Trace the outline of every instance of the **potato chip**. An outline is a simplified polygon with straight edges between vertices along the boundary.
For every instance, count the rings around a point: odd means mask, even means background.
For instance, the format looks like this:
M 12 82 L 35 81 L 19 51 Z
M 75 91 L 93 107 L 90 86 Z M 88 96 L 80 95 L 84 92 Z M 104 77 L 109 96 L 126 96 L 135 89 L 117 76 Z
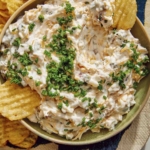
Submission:
M 128 30 L 126 29 L 131 29 L 133 26 L 136 20 L 136 16 L 137 8 L 136 0 L 115 0 L 115 7 L 113 19 L 113 28 L 121 29 Z
M 4 18 L 4 17 L 0 15 L 0 24 L 5 24 L 9 18 Z
M 7 136 L 9 142 L 14 145 L 22 142 L 28 137 L 30 132 L 26 127 L 22 125 L 20 121 L 11 121 L 7 119 L 5 119 L 5 133 Z
M 0 0 L 0 10 L 7 10 L 6 3 L 5 3 Z
M 18 144 L 15 144 L 15 146 L 17 146 L 21 148 L 26 148 L 26 149 L 30 148 L 36 143 L 38 136 L 35 134 L 31 132 L 30 132 L 29 136 L 22 142 Z
M 10 16 L 8 10 L 0 10 L 0 16 L 1 16 L 5 18 L 9 18 Z
M 0 147 L 5 146 L 7 141 L 7 140 L 5 132 L 5 118 L 4 117 L 0 115 Z
M 4 3 L 6 3 L 7 7 L 8 10 L 10 15 L 12 15 L 20 6 L 24 4 L 24 0 L 0 0 Z
M 30 87 L 22 87 L 16 84 L 13 84 L 9 82 L 11 81 L 6 81 L 5 83 L 0 86 L 0 93 L 1 97 L 0 98 L 0 112 L 2 115 L 10 120 L 19 120 L 25 118 L 34 113 L 34 109 L 38 106 L 40 105 L 40 101 L 41 99 L 37 92 L 33 90 L 32 91 Z
M 6 145 L 8 140 L 10 144 L 12 144 L 22 148 L 28 148 L 32 147 L 35 143 L 38 137 L 38 136 L 33 133 L 30 132 L 27 128 L 22 125 L 20 121 L 11 121 L 4 117 L 0 115 L 0 147 L 2 147 Z

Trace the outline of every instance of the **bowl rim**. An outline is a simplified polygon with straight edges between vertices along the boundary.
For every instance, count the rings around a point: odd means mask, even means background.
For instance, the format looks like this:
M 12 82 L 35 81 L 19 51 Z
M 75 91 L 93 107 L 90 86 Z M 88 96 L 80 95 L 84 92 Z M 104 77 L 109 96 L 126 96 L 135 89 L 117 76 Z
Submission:
M 41 133 L 36 130 L 31 126 L 24 120 L 21 120 L 21 123 L 31 131 L 41 137 L 52 142 L 59 143 L 57 144 L 73 145 L 71 146 L 76 145 L 76 146 L 83 145 L 87 145 L 100 142 L 110 138 L 117 134 L 123 130 L 132 123 L 132 122 L 138 115 L 142 110 L 143 109 L 145 105 L 148 100 L 150 93 L 150 86 L 149 84 L 148 91 L 144 99 L 144 101 L 137 111 L 135 113 L 133 117 L 125 124 L 117 130 L 113 131 L 112 134 L 107 137 L 106 137 L 101 140 L 100 141 L 97 137 L 95 140 L 91 139 L 90 142 L 88 139 L 88 144 L 86 140 L 84 141 L 69 141 L 71 140 L 63 141 L 62 140 L 53 138 L 54 137 L 47 136 Z M 16 16 L 18 16 L 21 11 L 22 13 L 23 9 L 24 9 L 28 6 L 37 1 L 38 0 L 30 0 L 25 3 L 18 9 L 17 10 L 9 19 L 5 25 L 0 35 L 0 44 L 1 46 L 2 37 L 3 37 L 6 30 L 10 24 L 11 23 L 15 20 Z M 141 22 L 138 18 L 137 16 L 136 21 L 137 25 L 138 24 L 145 35 L 147 39 L 149 44 L 150 44 L 150 40 L 147 33 L 146 34 L 146 29 L 145 31 L 144 27 Z

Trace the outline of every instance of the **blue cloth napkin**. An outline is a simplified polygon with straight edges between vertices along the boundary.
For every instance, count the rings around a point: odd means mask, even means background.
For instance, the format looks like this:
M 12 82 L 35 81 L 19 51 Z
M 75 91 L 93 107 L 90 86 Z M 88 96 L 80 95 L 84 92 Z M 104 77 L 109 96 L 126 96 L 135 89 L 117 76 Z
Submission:
M 137 0 L 138 10 L 137 15 L 143 24 L 144 24 L 144 19 L 145 19 L 144 15 L 145 11 L 145 5 L 147 0 Z

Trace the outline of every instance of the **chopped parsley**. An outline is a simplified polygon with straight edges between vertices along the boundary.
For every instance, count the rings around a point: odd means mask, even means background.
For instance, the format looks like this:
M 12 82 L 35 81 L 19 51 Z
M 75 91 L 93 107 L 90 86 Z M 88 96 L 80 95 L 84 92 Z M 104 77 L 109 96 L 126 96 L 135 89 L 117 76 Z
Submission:
M 138 83 L 139 82 L 134 82 L 133 84 L 133 88 L 136 89 L 137 89 Z
M 38 86 L 40 86 L 41 82 L 39 81 L 35 81 L 35 85 Z
M 17 28 L 15 28 L 11 31 L 13 32 L 16 31 Z
M 72 22 L 73 18 L 73 15 L 72 14 L 66 17 L 57 17 L 57 20 L 59 24 L 59 25 L 63 26 L 61 25 L 66 25 L 71 22 Z
M 85 96 L 87 92 L 83 89 L 81 87 L 84 83 L 77 81 L 73 78 L 73 67 L 75 56 L 76 58 L 75 51 L 76 49 L 73 47 L 72 42 L 68 37 L 67 38 L 68 33 L 73 34 L 74 32 L 78 27 L 70 27 L 68 23 L 72 21 L 73 17 L 71 13 L 72 13 L 73 9 L 67 1 L 66 7 L 67 7 L 66 17 L 58 17 L 57 20 L 59 24 L 64 25 L 64 26 L 59 28 L 53 36 L 51 42 L 45 47 L 50 50 L 45 50 L 44 53 L 46 57 L 51 58 L 51 53 L 55 53 L 59 57 L 60 63 L 56 63 L 55 61 L 51 60 L 49 64 L 48 63 L 46 68 L 48 73 L 46 81 L 47 83 L 47 87 L 43 90 L 42 94 L 54 97 L 58 96 L 58 92 L 57 94 L 52 94 L 51 91 L 52 89 L 62 91 L 66 91 L 73 92 L 75 97 L 79 97 L 81 98 Z
M 103 98 L 105 100 L 108 98 L 104 95 Z
M 21 75 L 24 77 L 28 75 L 28 73 L 27 68 L 22 68 L 24 69 L 20 70 Z
M 18 47 L 20 46 L 21 40 L 20 38 L 16 38 L 13 42 L 12 45 Z
M 39 75 L 43 74 L 42 73 L 40 69 L 37 69 L 37 74 Z
M 24 66 L 27 66 L 32 64 L 33 63 L 30 59 L 28 53 L 25 53 L 18 58 L 19 62 Z
M 44 21 L 44 17 L 41 13 L 38 17 L 38 19 L 41 23 L 42 22 Z
M 32 46 L 30 44 L 29 47 L 30 52 L 34 51 L 33 50 Z
M 35 58 L 34 62 L 35 60 L 35 63 L 38 63 L 39 59 L 37 58 Z
M 43 37 L 43 41 L 46 41 L 47 40 L 47 36 L 45 34 Z
M 46 56 L 50 58 L 51 57 L 51 53 L 49 51 L 45 50 L 44 53 Z
M 8 64 L 8 70 L 6 74 L 6 77 L 9 78 L 11 83 L 20 84 L 22 80 L 21 78 L 18 74 L 15 67 L 14 68 L 12 64 L 11 66 L 9 61 Z M 15 64 L 15 66 L 16 66 L 16 65 Z
M 68 107 L 69 105 L 69 101 L 67 100 L 62 102 Z
M 68 2 L 66 2 L 66 4 L 65 8 L 66 14 L 71 13 L 73 12 L 75 8 L 71 6 L 72 5 Z
M 100 90 L 103 90 L 103 87 L 101 82 L 99 82 L 99 84 L 97 88 Z
M 9 49 L 5 49 L 3 52 L 4 56 L 5 55 L 8 53 Z
M 60 102 L 61 103 L 58 103 L 57 107 L 60 111 L 61 110 L 63 106 L 62 102 Z
M 32 32 L 35 26 L 35 25 L 36 24 L 33 23 L 29 24 L 28 28 L 30 32 Z

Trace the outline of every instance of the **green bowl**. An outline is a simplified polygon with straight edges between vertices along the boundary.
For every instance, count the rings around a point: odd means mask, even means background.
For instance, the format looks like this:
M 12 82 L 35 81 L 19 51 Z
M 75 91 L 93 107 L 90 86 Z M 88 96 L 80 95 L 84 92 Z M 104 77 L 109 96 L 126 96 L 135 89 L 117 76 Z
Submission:
M 93 133 L 89 131 L 83 135 L 81 139 L 75 141 L 67 140 L 57 135 L 53 134 L 49 134 L 41 129 L 39 124 L 36 124 L 31 122 L 27 119 L 22 120 L 21 122 L 30 130 L 41 137 L 50 141 L 61 144 L 72 145 L 85 145 L 94 143 L 98 142 L 103 141 L 115 135 L 120 132 L 133 122 L 132 121 L 137 117 L 138 113 L 139 114 L 146 103 L 150 94 L 150 84 L 149 86 L 150 80 L 150 74 L 143 79 L 141 81 L 138 86 L 137 91 L 135 96 L 136 102 L 135 106 L 132 107 L 130 112 L 126 115 L 124 115 L 123 120 L 123 121 L 117 124 L 115 129 L 113 131 L 103 130 L 99 133 Z M 18 9 L 8 21 L 3 30 L 0 36 L 0 43 L 5 32 L 10 23 L 15 22 L 19 16 L 24 14 L 24 11 L 26 11 L 30 9 L 35 8 L 37 4 L 41 4 L 45 1 L 43 0 L 31 0 L 26 3 Z M 139 20 L 138 17 L 134 26 L 131 31 L 134 36 L 139 39 L 142 45 L 148 49 L 149 54 L 150 56 L 150 42 L 148 37 L 143 26 Z M 148 64 L 149 69 L 150 68 L 150 64 Z

